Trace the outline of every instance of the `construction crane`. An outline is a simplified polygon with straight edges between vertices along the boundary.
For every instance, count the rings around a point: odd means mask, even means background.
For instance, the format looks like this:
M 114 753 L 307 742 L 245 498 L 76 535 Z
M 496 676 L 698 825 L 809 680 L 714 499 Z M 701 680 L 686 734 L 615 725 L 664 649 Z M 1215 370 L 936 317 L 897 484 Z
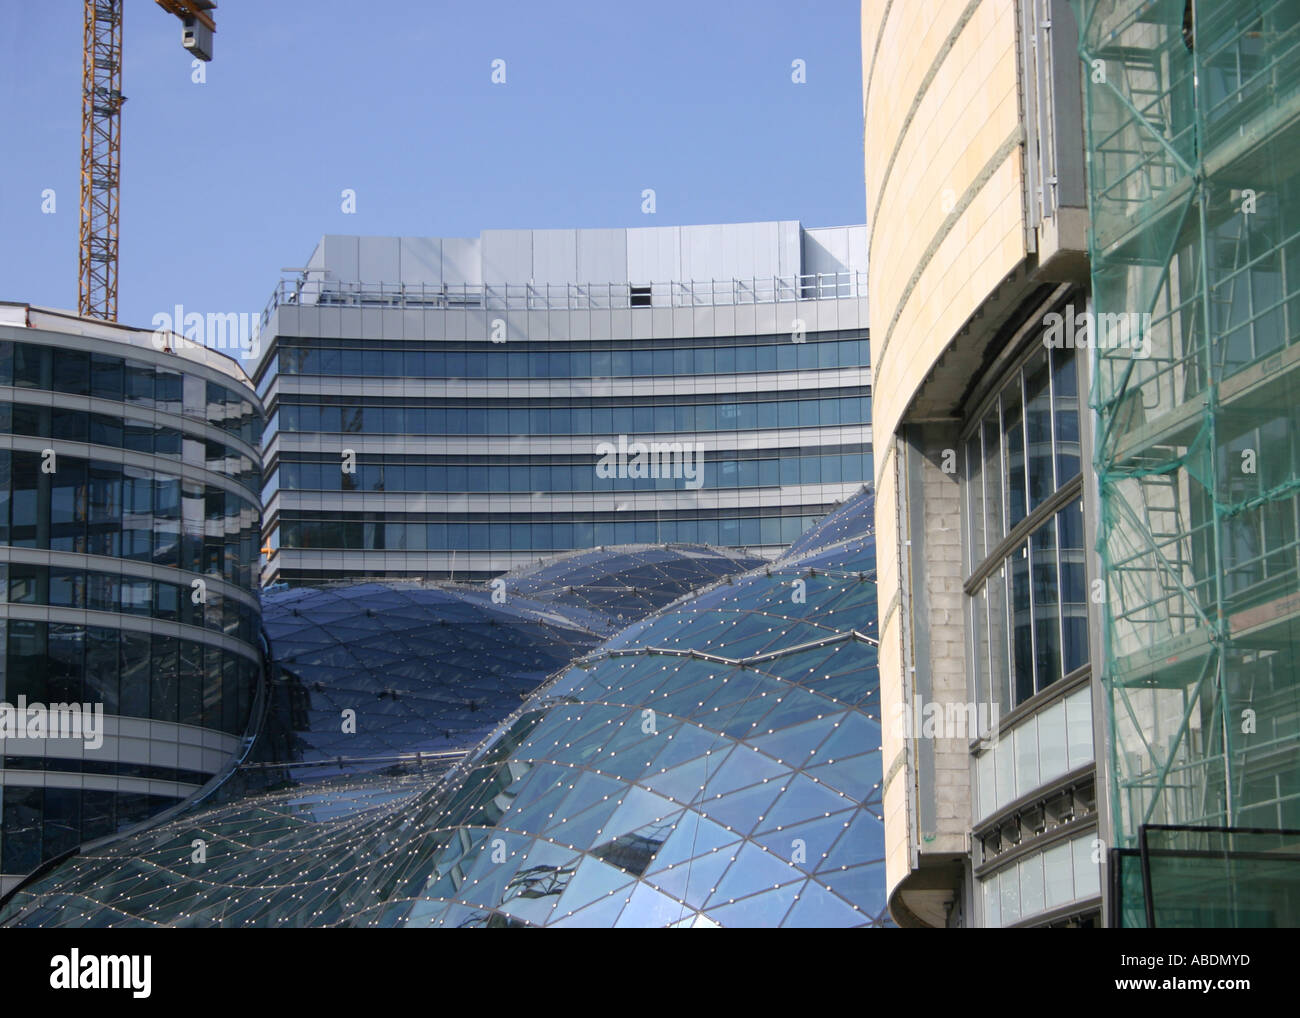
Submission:
M 117 306 L 121 109 L 126 97 L 122 93 L 122 30 L 123 0 L 84 0 L 82 137 L 81 160 L 79 246 L 79 315 L 116 322 Z M 200 60 L 211 61 L 215 26 L 211 12 L 217 5 L 211 0 L 155 0 L 160 7 L 183 21 L 182 46 Z

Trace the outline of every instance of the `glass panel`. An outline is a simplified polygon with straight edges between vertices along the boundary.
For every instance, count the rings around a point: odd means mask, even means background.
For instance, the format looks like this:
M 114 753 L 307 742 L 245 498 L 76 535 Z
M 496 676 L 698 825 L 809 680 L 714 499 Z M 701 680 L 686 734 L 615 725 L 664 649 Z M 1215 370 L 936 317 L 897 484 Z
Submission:
M 1083 506 L 1081 497 L 1057 514 L 1060 567 L 1060 590 L 1064 668 L 1066 675 L 1089 662 L 1088 631 L 1088 595 L 1084 543 Z
M 996 928 L 1001 926 L 1001 907 L 999 881 L 1000 883 L 1000 875 L 995 875 L 982 882 L 984 905 L 984 920 L 987 927 Z
M 1086 687 L 1078 692 L 1070 695 L 1066 701 L 1068 749 L 1068 764 L 1070 769 L 1076 768 L 1094 759 L 1090 689 Z
M 997 793 L 995 808 L 1000 809 L 1016 798 L 1016 785 L 1014 751 L 1014 742 L 1010 739 L 1000 741 L 994 752 L 994 774 Z
M 988 686 L 989 677 L 988 604 L 986 589 L 982 588 L 974 597 L 969 600 L 971 619 L 971 636 L 968 641 L 971 647 L 971 683 L 970 687 L 972 700 L 977 703 L 988 700 L 989 695 Z
M 1080 422 L 1077 375 L 1074 350 L 1054 349 L 1052 353 L 1053 383 L 1053 399 L 1055 410 L 1056 474 L 1059 486 L 1080 473 Z
M 1034 679 L 1033 628 L 1031 612 L 1028 549 L 1027 545 L 1021 545 L 1010 557 L 1010 601 L 1013 630 L 1013 648 L 1012 657 L 1014 680 L 1014 705 L 1019 705 L 1034 694 Z
M 969 553 L 967 569 L 968 575 L 986 556 L 983 530 L 982 497 L 982 466 L 983 462 L 979 430 L 966 442 L 966 466 L 967 470 L 966 513 L 968 528 Z
M 994 761 L 995 755 L 993 751 L 988 751 L 976 759 L 977 797 L 976 819 L 982 818 L 992 813 L 996 808 L 996 802 L 994 786 Z
M 989 642 L 990 646 L 989 675 L 991 694 L 999 716 L 1012 710 L 1011 681 L 1007 622 L 1006 585 L 1006 570 L 1003 566 L 986 580 L 990 633 Z
M 1044 880 L 1042 855 L 1035 853 L 1022 861 L 1019 866 L 1020 876 L 1022 916 L 1028 916 L 1044 910 Z
M 1001 431 L 999 413 L 996 405 L 985 417 L 982 425 L 983 435 L 983 454 L 985 537 L 987 551 L 992 551 L 1004 536 L 1001 499 L 1002 491 Z
M 1098 864 L 1092 860 L 1092 839 L 1086 837 L 1074 840 L 1071 844 L 1074 864 L 1074 873 L 1075 895 L 1079 898 L 1097 895 L 1100 893 L 1100 877 Z
M 1039 753 L 1036 718 L 1031 718 L 1015 730 L 1013 737 L 1014 743 L 1016 797 L 1025 794 L 1040 784 Z
M 1010 530 L 1027 515 L 1026 499 L 1027 495 L 1022 399 L 1019 376 L 1014 383 L 1006 388 L 1002 396 L 1006 448 L 1007 526 Z
M 1069 771 L 1067 744 L 1066 721 L 1066 708 L 1064 702 L 1058 702 L 1038 715 L 1039 749 L 1039 764 L 1042 782 L 1049 781 Z
M 999 882 L 1001 894 L 1001 916 L 1003 926 L 1008 925 L 1019 920 L 1021 914 L 1019 882 L 1017 868 L 1013 865 L 999 875 Z
M 1025 423 L 1028 463 L 1029 506 L 1031 510 L 1047 499 L 1054 490 L 1051 397 L 1048 364 L 1045 351 L 1039 351 L 1027 364 L 1024 371 L 1026 400 Z
M 1031 536 L 1031 562 L 1033 574 L 1033 596 L 1036 690 L 1041 691 L 1061 678 L 1060 631 L 1060 617 L 1058 605 L 1058 575 L 1055 536 L 1055 522 L 1053 518 Z

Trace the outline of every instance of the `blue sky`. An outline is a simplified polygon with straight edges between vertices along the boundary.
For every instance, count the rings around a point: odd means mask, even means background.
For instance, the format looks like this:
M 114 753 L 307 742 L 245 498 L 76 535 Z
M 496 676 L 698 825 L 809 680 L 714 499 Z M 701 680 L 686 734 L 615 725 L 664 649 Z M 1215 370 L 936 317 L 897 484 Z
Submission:
M 190 56 L 180 47 L 180 24 L 151 0 L 126 0 L 119 321 L 147 328 L 158 311 L 261 311 L 283 267 L 302 265 L 322 233 L 473 236 L 486 228 L 614 227 L 793 219 L 812 227 L 863 222 L 859 5 L 853 0 L 621 3 L 616 0 L 446 3 L 435 0 L 220 0 L 214 58 L 203 84 L 191 83 Z M 76 309 L 82 0 L 0 0 L 0 298 Z M 642 189 L 656 190 L 656 214 L 641 213 Z M 342 189 L 356 191 L 356 214 L 341 212 Z M 492 84 L 492 61 L 505 60 L 506 84 Z M 56 213 L 41 213 L 41 193 L 54 188 Z M 807 83 L 792 83 L 791 64 L 805 61 Z

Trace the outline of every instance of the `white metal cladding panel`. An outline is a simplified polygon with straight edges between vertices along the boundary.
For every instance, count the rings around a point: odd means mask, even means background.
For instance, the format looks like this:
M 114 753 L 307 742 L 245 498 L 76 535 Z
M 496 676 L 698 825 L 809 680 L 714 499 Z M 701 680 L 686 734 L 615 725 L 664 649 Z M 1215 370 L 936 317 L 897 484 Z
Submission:
M 685 280 L 711 280 L 719 277 L 722 266 L 721 250 L 722 242 L 722 226 L 693 226 L 681 228 L 681 278 Z
M 370 339 L 382 339 L 382 333 L 364 334 L 361 307 L 341 307 L 336 310 L 340 337 Z
M 783 276 L 791 276 L 800 274 L 804 271 L 802 265 L 802 229 L 798 221 L 779 221 L 777 225 L 778 241 L 779 274 Z
M 396 283 L 401 279 L 400 268 L 400 240 L 396 237 L 384 237 L 367 236 L 359 238 L 358 261 L 359 280 L 364 283 Z
M 803 246 L 803 257 L 804 273 L 809 274 L 836 273 L 845 270 L 844 259 L 847 255 L 847 245 L 838 243 L 838 239 L 832 231 L 805 231 Z M 837 252 L 836 248 L 842 248 L 842 252 Z
M 865 272 L 867 268 L 869 255 L 869 234 L 865 225 L 844 228 L 849 236 L 849 264 L 852 269 Z
M 400 280 L 405 283 L 439 284 L 442 280 L 442 238 L 424 237 L 401 237 L 399 241 L 400 271 Z
M 726 280 L 759 276 L 770 277 L 781 273 L 777 236 L 777 222 L 682 227 L 681 237 L 681 278 L 685 280 Z
M 623 229 L 585 229 L 577 231 L 577 265 L 579 282 L 626 282 L 628 265 L 627 231 Z
M 778 223 L 773 222 L 723 227 L 723 255 L 726 264 L 737 266 L 730 275 L 740 278 L 753 277 L 771 277 L 780 273 L 780 255 Z
M 358 281 L 359 261 L 358 263 L 359 237 L 344 235 L 328 235 L 323 238 L 324 255 L 324 265 L 328 270 L 329 278 L 350 281 Z
M 658 283 L 655 296 L 665 298 L 669 281 L 730 280 L 866 269 L 867 237 L 865 226 L 833 227 L 803 231 L 797 221 L 622 229 L 551 230 L 487 230 L 478 238 L 324 236 L 308 264 L 328 268 L 331 279 L 372 283 L 524 284 L 531 280 L 537 283 Z
M 804 232 L 804 274 L 853 271 L 865 271 L 867 267 L 866 249 L 867 245 L 867 235 L 865 226 L 839 227 L 811 229 Z
M 481 235 L 482 267 L 482 279 L 489 284 L 500 283 L 524 284 L 535 278 L 533 274 L 533 232 L 528 230 L 484 230 Z
M 574 229 L 533 231 L 533 249 L 532 278 L 539 284 L 558 284 L 578 282 L 577 275 L 577 233 Z
M 627 269 L 629 281 L 633 283 L 663 283 L 680 279 L 680 229 L 672 227 L 634 228 L 627 232 Z
M 482 275 L 480 241 L 476 238 L 444 238 L 441 245 L 442 255 L 442 279 L 449 284 L 481 284 L 483 280 Z

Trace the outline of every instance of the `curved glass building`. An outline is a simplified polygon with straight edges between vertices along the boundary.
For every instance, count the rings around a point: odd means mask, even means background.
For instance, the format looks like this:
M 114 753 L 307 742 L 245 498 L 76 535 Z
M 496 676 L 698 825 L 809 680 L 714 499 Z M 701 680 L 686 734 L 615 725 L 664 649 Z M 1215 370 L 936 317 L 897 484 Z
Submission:
M 835 522 L 821 531 L 824 542 L 677 603 L 631 626 L 543 688 L 448 783 L 440 810 L 429 819 L 443 845 L 403 918 L 409 923 L 461 926 L 529 925 L 586 926 L 889 926 L 885 897 L 873 538 L 859 526 L 846 533 Z M 391 910 L 367 910 L 365 921 L 390 922 Z M 844 515 L 861 522 L 865 494 Z
M 597 646 L 609 633 L 720 577 L 752 569 L 761 559 L 701 546 L 599 548 L 502 577 L 493 587 L 365 583 L 270 593 L 263 602 L 264 623 L 274 660 L 270 725 L 253 756 L 280 779 L 291 773 L 302 780 L 408 763 L 418 753 L 420 766 L 445 765 L 460 758 L 515 709 L 549 675 Z
M 381 925 L 385 926 L 622 925 L 886 926 L 876 668 L 874 547 L 865 492 L 808 534 L 800 551 L 736 574 L 736 559 L 700 548 L 597 550 L 502 578 L 506 604 L 487 599 L 484 612 L 534 598 L 528 610 L 581 613 L 573 633 L 600 617 L 636 619 L 557 672 L 450 771 L 420 756 L 343 774 L 301 766 L 281 789 L 200 804 L 148 832 L 113 841 L 69 861 L 12 896 L 0 918 L 9 925 Z M 377 615 L 407 612 L 386 588 L 373 587 L 330 627 L 341 643 L 372 601 Z M 321 681 L 332 697 L 358 683 L 347 669 Z M 458 597 L 425 603 L 430 616 L 457 613 L 466 603 Z M 454 659 L 463 636 L 440 640 Z M 677 596 L 692 579 L 704 589 Z
M 0 878 L 5 888 L 50 857 L 134 824 L 191 795 L 233 761 L 249 723 L 261 670 L 258 571 L 261 406 L 237 362 L 183 340 L 21 305 L 0 304 L 0 652 Z
M 773 557 L 870 477 L 870 373 L 867 344 L 865 227 L 804 229 L 795 221 L 678 228 L 484 231 L 478 238 L 325 236 L 299 275 L 281 282 L 266 313 L 257 384 L 266 404 L 266 581 L 315 582 L 362 577 L 483 579 L 571 549 L 617 544 L 686 542 L 743 548 Z

